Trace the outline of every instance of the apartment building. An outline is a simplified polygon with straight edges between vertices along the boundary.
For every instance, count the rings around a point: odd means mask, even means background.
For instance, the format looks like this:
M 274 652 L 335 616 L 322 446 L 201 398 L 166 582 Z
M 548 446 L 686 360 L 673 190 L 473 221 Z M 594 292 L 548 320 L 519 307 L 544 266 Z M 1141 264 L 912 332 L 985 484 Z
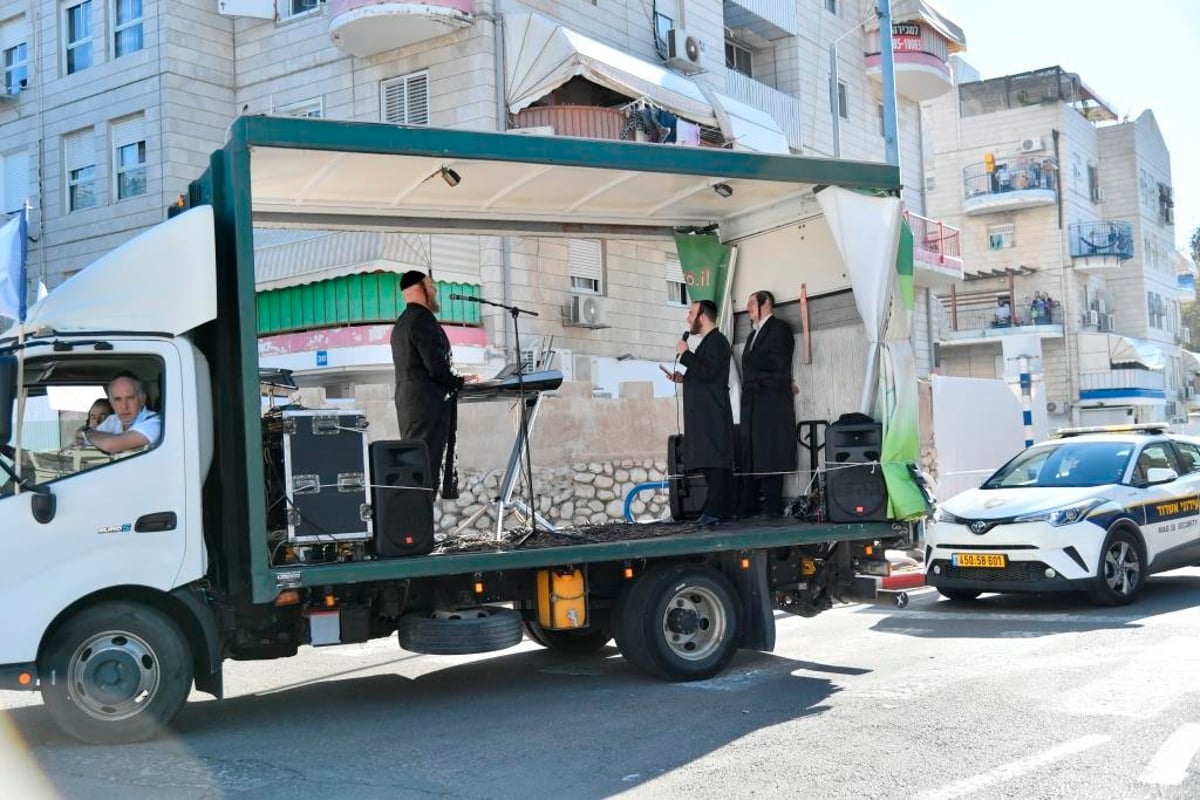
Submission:
M 869 0 L 615 0 L 429 0 L 419 3 L 346 0 L 8 0 L 0 3 L 0 44 L 5 60 L 5 91 L 0 99 L 0 143 L 5 211 L 31 203 L 30 274 L 52 286 L 166 215 L 164 210 L 204 168 L 237 114 L 276 114 L 658 142 L 658 146 L 713 146 L 878 161 L 884 158 L 878 24 Z M 305 383 L 344 395 L 360 383 L 391 384 L 387 333 L 399 307 L 390 275 L 408 268 L 432 269 L 443 291 L 507 299 L 541 314 L 522 329 L 521 350 L 526 358 L 551 336 L 566 375 L 612 393 L 626 379 L 661 381 L 655 363 L 671 358 L 687 299 L 672 247 L 641 242 L 263 229 L 256 238 L 263 360 L 295 369 Z M 925 1 L 897 0 L 892 13 L 903 195 L 916 233 L 917 351 L 921 368 L 932 367 L 931 293 L 963 274 L 955 230 L 925 213 L 926 152 L 919 103 L 952 90 L 949 56 L 966 46 L 962 31 Z M 477 370 L 513 357 L 506 318 L 469 303 L 448 303 L 441 316 L 463 367 Z
M 990 378 L 1011 377 L 1025 355 L 1024 367 L 1040 362 L 1048 424 L 1168 421 L 1186 421 L 1185 369 L 1193 363 L 1181 348 L 1189 337 L 1180 324 L 1180 288 L 1176 277 L 1170 156 L 1152 111 L 1131 120 L 1119 120 L 1111 107 L 1076 75 L 1057 66 L 983 81 L 963 64 L 956 90 L 928 104 L 934 154 L 927 181 L 930 210 L 961 228 L 962 253 L 968 267 L 965 277 L 940 295 L 939 361 L 944 374 Z

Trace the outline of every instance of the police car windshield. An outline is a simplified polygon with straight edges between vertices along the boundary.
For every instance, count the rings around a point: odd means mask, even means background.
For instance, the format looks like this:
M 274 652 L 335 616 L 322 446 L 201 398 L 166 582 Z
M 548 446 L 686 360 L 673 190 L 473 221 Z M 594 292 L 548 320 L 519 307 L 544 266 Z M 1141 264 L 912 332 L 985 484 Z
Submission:
M 1008 463 L 981 485 L 982 489 L 993 489 L 1023 487 L 1075 487 L 1098 486 L 1120 482 L 1136 445 L 1129 442 L 1089 442 L 1067 441 L 1036 446 L 1025 451 Z

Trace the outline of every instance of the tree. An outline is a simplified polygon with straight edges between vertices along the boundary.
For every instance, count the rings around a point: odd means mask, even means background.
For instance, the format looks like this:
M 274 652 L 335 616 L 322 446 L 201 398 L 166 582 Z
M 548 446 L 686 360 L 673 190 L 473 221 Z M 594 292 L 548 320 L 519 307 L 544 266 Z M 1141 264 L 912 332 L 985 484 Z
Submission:
M 1193 232 L 1189 241 L 1189 246 L 1190 254 L 1194 262 L 1200 263 L 1200 227 L 1197 227 Z
M 1193 301 L 1181 303 L 1181 314 L 1183 326 L 1190 330 L 1191 342 L 1200 344 L 1200 303 Z M 1200 264 L 1200 226 L 1193 231 L 1189 240 L 1190 255 L 1195 263 Z

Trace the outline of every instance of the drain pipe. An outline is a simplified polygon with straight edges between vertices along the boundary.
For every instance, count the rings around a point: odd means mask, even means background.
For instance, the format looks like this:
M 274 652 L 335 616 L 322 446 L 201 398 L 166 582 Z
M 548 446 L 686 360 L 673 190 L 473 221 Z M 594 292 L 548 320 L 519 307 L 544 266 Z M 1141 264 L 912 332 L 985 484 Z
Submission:
M 1075 397 L 1072 345 L 1078 346 L 1078 331 L 1072 331 L 1070 311 L 1070 298 L 1067 281 L 1067 254 L 1065 250 L 1063 186 L 1062 176 L 1063 172 L 1060 155 L 1060 130 L 1052 129 L 1052 135 L 1056 172 L 1056 195 L 1059 253 L 1060 289 L 1061 294 L 1062 324 L 1064 328 L 1064 346 L 1066 370 L 1066 393 L 1071 402 L 1071 425 L 1078 426 L 1080 422 L 1079 404 Z
M 496 106 L 496 132 L 504 133 L 507 129 L 507 107 L 505 93 L 504 25 L 502 7 L 502 0 L 492 0 L 492 11 L 494 59 Z M 500 253 L 502 276 L 502 302 L 507 306 L 512 305 L 512 244 L 510 235 L 500 236 Z M 507 355 L 510 344 L 514 349 L 514 359 L 520 360 L 520 342 L 510 342 L 508 326 L 501 314 L 499 327 L 502 346 Z

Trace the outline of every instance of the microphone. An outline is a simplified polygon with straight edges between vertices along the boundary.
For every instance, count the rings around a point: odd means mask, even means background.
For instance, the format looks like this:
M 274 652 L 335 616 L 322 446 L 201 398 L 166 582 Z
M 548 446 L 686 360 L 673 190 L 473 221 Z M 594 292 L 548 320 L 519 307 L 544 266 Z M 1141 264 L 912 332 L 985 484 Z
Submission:
M 471 301 L 469 302 L 483 303 L 482 299 L 478 297 L 466 295 L 458 293 L 449 293 L 449 299 L 454 300 Z
M 689 340 L 690 332 L 685 330 L 682 335 L 681 340 L 686 343 Z

